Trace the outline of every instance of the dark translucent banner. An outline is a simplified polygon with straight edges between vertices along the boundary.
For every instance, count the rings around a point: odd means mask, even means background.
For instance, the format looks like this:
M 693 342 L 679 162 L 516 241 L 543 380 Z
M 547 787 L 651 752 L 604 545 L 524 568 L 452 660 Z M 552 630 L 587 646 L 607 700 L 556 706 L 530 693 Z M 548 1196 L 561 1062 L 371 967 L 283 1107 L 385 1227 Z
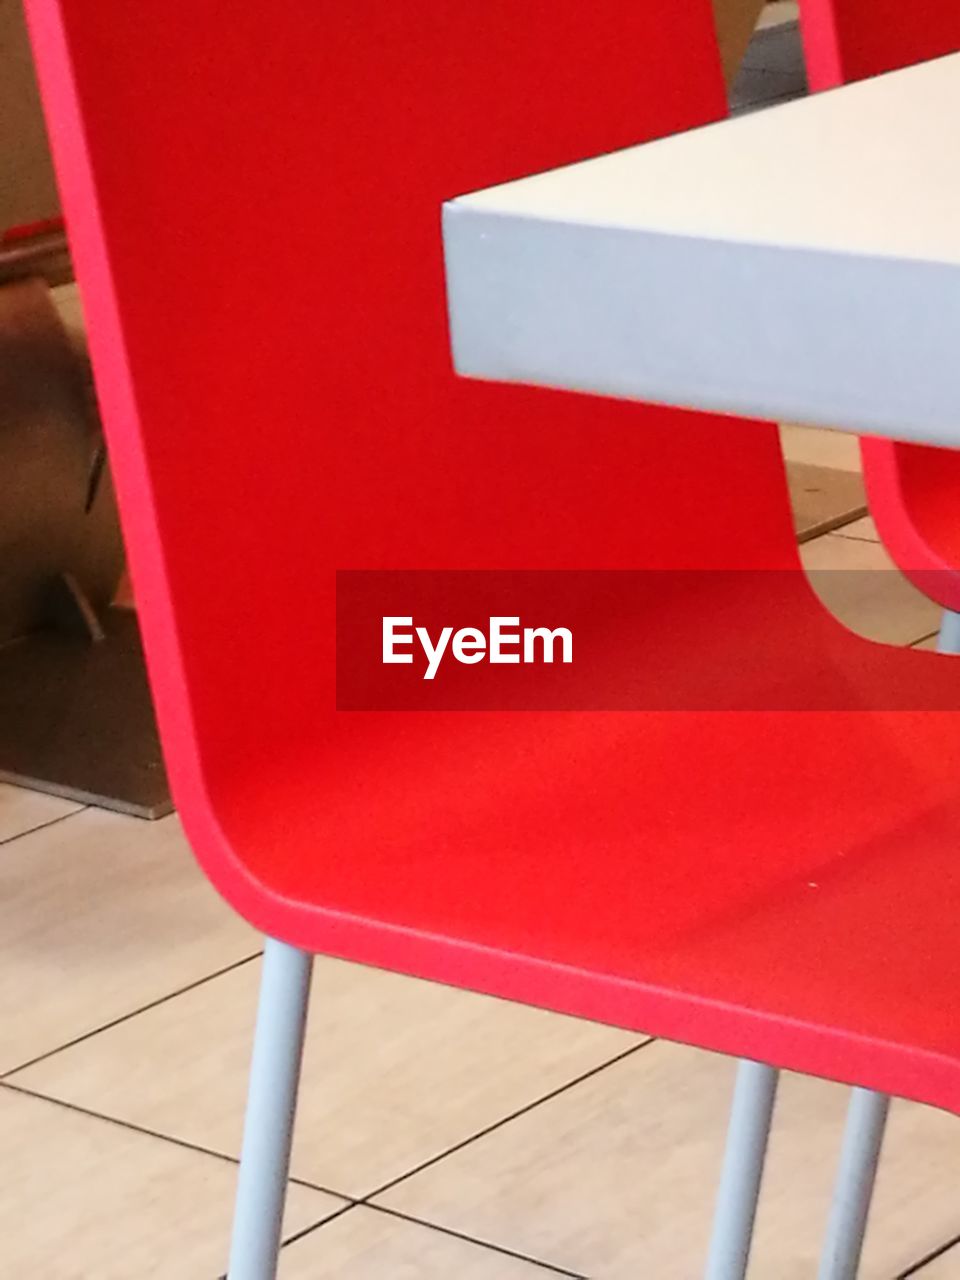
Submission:
M 645 710 L 707 711 L 950 710 L 960 709 L 960 663 L 945 655 L 876 642 L 851 633 L 823 606 L 806 575 L 799 571 L 360 571 L 337 574 L 337 705 L 342 711 Z M 887 571 L 824 571 L 816 575 L 818 590 L 827 599 L 891 598 L 884 588 Z

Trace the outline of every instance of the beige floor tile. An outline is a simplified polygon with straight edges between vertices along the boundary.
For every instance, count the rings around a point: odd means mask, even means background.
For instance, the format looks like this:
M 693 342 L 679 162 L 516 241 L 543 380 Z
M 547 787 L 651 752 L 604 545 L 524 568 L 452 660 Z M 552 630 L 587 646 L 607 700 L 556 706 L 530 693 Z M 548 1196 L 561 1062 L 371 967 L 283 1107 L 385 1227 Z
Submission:
M 594 1280 L 632 1280 L 641 1275 L 663 1280 L 688 1280 L 701 1274 L 732 1086 L 733 1065 L 728 1059 L 657 1042 L 388 1191 L 383 1201 L 407 1213 L 589 1275 Z M 848 1090 L 799 1076 L 783 1077 L 750 1275 L 753 1280 L 808 1280 L 816 1274 L 816 1258 L 827 1211 Z M 960 1230 L 955 1188 L 960 1174 L 960 1125 L 954 1117 L 899 1102 L 894 1108 L 877 1191 L 875 1215 L 859 1280 L 886 1280 Z
M 0 853 L 0 1071 L 7 1071 L 256 952 L 260 938 L 214 894 L 194 862 L 175 817 L 154 823 L 91 809 L 5 845 Z
M 786 461 L 853 471 L 861 469 L 858 437 L 848 432 L 834 431 L 786 424 L 780 427 L 781 444 Z
M 548 1280 L 555 1272 L 373 1209 L 354 1208 L 284 1249 L 279 1280 L 449 1280 Z
M 867 508 L 862 478 L 858 473 L 835 468 L 822 467 L 799 463 L 790 463 L 787 467 L 787 476 L 795 530 L 799 541 L 804 542 L 853 522 Z
M 5 1175 L 0 1205 L 1 1274 L 31 1280 L 214 1280 L 225 1267 L 236 1172 L 233 1164 L 0 1088 L 0 1147 Z M 342 1207 L 337 1199 L 294 1185 L 288 1199 L 286 1231 L 292 1234 Z
M 13 839 L 34 829 L 79 811 L 83 807 L 77 803 L 22 788 L 0 783 L 0 843 Z
M 960 1243 L 947 1250 L 939 1257 L 922 1267 L 915 1275 L 915 1280 L 960 1280 Z
M 348 1195 L 360 1197 L 639 1041 L 620 1031 L 354 965 L 320 960 L 317 966 L 293 1162 L 294 1175 Z M 14 1076 L 15 1080 L 37 1090 L 232 1155 L 238 1150 L 259 964 L 242 967 Z
M 801 546 L 801 558 L 814 589 L 830 610 L 852 631 L 886 643 L 907 645 L 927 635 L 939 627 L 940 608 L 914 588 L 895 568 L 881 544 L 829 534 Z
M 912 647 L 922 650 L 929 651 L 937 651 L 938 637 L 935 633 L 921 641 Z
M 880 538 L 873 517 L 867 516 L 835 530 L 836 536 L 849 538 L 862 541 L 879 542 Z

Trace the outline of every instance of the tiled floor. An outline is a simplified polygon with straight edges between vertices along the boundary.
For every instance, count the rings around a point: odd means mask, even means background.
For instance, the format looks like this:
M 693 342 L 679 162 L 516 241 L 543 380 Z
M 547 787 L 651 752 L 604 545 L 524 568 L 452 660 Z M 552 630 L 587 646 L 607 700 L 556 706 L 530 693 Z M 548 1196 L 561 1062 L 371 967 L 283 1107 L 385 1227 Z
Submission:
M 321 960 L 317 970 L 282 1272 L 283 1280 L 519 1280 L 555 1274 L 610 1280 L 695 1280 L 703 1257 L 731 1082 L 731 1062 L 712 1055 L 352 965 Z M 193 864 L 175 817 L 152 825 L 0 786 L 0 1146 L 5 1175 L 0 1193 L 0 1275 L 51 1280 L 216 1280 L 224 1265 L 259 961 L 259 940 L 216 899 Z M 895 1103 L 861 1280 L 889 1280 L 915 1272 L 925 1280 L 960 1278 L 960 1205 L 960 1128 L 951 1116 Z M 793 1076 L 782 1087 L 751 1275 L 756 1280 L 803 1280 L 814 1275 L 846 1099 L 840 1087 Z M 849 626 L 902 643 L 923 642 L 937 627 L 937 612 L 890 570 L 869 518 L 807 543 L 803 555 L 820 589 Z M 857 464 L 847 438 L 788 429 L 786 451 L 813 466 Z

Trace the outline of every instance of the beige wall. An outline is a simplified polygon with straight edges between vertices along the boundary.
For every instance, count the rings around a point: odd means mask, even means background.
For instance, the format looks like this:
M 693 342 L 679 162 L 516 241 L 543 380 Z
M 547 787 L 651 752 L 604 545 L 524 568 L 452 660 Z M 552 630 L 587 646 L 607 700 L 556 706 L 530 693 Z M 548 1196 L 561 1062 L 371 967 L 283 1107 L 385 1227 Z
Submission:
M 0 0 L 0 232 L 9 227 L 46 218 L 59 212 L 59 204 L 22 13 L 21 0 Z

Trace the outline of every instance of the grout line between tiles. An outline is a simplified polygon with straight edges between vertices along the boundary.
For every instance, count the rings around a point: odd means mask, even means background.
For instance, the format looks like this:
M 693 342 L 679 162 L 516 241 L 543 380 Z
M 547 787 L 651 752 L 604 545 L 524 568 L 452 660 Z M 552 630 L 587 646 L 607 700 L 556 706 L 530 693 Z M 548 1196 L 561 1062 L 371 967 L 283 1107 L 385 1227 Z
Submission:
M 397 1219 L 458 1240 L 479 1248 L 518 1260 L 552 1274 L 574 1280 L 588 1280 L 582 1273 L 573 1272 L 524 1253 L 489 1241 L 483 1240 L 424 1219 L 385 1207 L 359 1202 L 351 1202 L 284 1239 L 281 1248 L 286 1248 L 319 1231 L 344 1214 L 356 1209 L 362 1209 Z M 217 1280 L 228 1280 L 227 1276 L 223 1274 Z
M 553 1274 L 576 1280 L 586 1280 L 582 1275 L 528 1255 L 383 1206 L 373 1205 L 321 1184 L 292 1176 L 289 1183 L 333 1197 L 342 1202 L 340 1206 L 282 1241 L 284 1248 L 323 1227 L 352 1209 L 364 1208 L 413 1223 L 499 1254 L 515 1258 Z M 220 1151 L 66 1101 L 1 1079 L 0 1090 L 20 1095 L 147 1137 L 235 1166 L 240 1163 L 236 1158 Z M 559 1093 L 652 1042 L 648 1040 L 630 1049 L 523 1109 L 529 1110 Z M 483 1134 L 478 1133 L 458 1146 L 464 1146 Z M 507 1121 L 502 1121 L 483 1132 L 487 1132 Z M 219 1280 L 227 1280 L 222 1274 Z
M 104 1122 L 113 1126 L 151 1138 L 236 1166 L 240 1163 L 236 1157 L 209 1147 L 101 1112 L 4 1080 L 0 1080 L 0 1089 L 34 1099 L 91 1119 Z M 323 1193 L 345 1202 L 350 1207 L 361 1203 L 356 1198 L 320 1184 L 292 1176 L 288 1181 L 298 1186 Z
M 653 1037 L 648 1037 L 523 1106 L 359 1197 L 337 1190 L 314 1181 L 294 1176 L 289 1177 L 290 1183 L 326 1194 L 346 1202 L 348 1206 L 387 1207 L 370 1205 L 372 1198 L 386 1192 L 400 1183 L 487 1136 L 514 1120 L 532 1111 L 656 1042 Z M 15 1082 L 10 1077 L 12 1072 L 0 1077 L 0 1090 L 7 1090 L 99 1121 L 235 1165 L 239 1164 L 238 1158 L 221 1151 L 62 1099 Z M 189 990 L 219 975 L 211 975 L 184 989 Z M 255 958 L 251 956 L 228 967 L 237 968 Z M 175 997 L 171 994 L 154 1003 L 162 1003 Z M 99 1032 L 92 1032 L 80 1039 L 87 1039 Z M 129 1014 L 119 1020 L 124 1021 L 137 1014 Z M 55 1050 L 43 1057 L 49 1057 L 61 1050 Z M 17 1071 L 26 1069 L 27 1063 Z
M 654 1037 L 649 1037 L 585 1072 L 456 1143 L 443 1151 L 423 1161 L 411 1169 L 391 1179 L 360 1198 L 357 1203 L 368 1205 L 376 1197 L 383 1194 L 409 1179 L 487 1136 L 526 1114 L 549 1102 L 654 1043 Z
M 40 1101 L 82 1116 L 100 1121 L 119 1128 L 164 1141 L 193 1152 L 216 1158 L 229 1163 L 236 1164 L 236 1160 L 226 1154 L 190 1141 L 156 1131 L 141 1125 L 106 1114 L 5 1080 L 0 1080 L 0 1089 Z
M 298 1241 L 355 1208 L 364 1208 L 403 1220 L 463 1241 L 477 1247 L 519 1260 L 552 1274 L 575 1280 L 586 1280 L 583 1275 L 531 1256 L 385 1206 L 371 1203 L 372 1197 L 382 1194 L 402 1182 L 577 1086 L 656 1042 L 653 1038 L 647 1038 L 554 1089 L 381 1186 L 359 1199 L 321 1184 L 297 1177 L 289 1178 L 292 1184 L 325 1194 L 342 1202 L 342 1206 L 283 1240 L 283 1248 Z M 236 1166 L 238 1158 L 208 1147 L 42 1093 L 0 1076 L 0 1090 L 31 1098 L 79 1115 Z M 236 968 L 257 957 L 252 956 L 229 967 Z M 185 990 L 190 989 L 219 975 L 211 975 Z M 155 1004 L 171 999 L 171 994 Z M 228 1280 L 224 1274 L 218 1280 Z
M 304 1236 L 322 1228 L 347 1213 L 359 1207 L 358 1202 L 350 1201 L 307 1227 L 302 1229 L 283 1239 L 281 1243 L 281 1250 L 298 1241 Z M 229 1280 L 227 1273 L 221 1273 L 216 1280 Z
M 291 1176 L 288 1180 L 295 1185 L 325 1193 L 354 1205 L 369 1205 L 373 1197 L 383 1194 L 397 1185 L 492 1133 L 514 1120 L 532 1111 L 656 1042 L 654 1038 L 648 1037 L 496 1121 L 359 1197 L 337 1190 L 307 1179 Z M 238 1158 L 221 1151 L 62 1099 L 15 1082 L 6 1077 L 0 1077 L 0 1088 L 100 1121 L 236 1165 Z
M 910 642 L 907 647 L 913 648 L 939 635 L 939 629 L 937 629 Z
M 453 1229 L 385 1206 L 380 1206 L 366 1203 L 361 1207 L 417 1225 L 474 1245 L 520 1260 L 553 1274 L 577 1280 L 587 1280 L 583 1273 L 573 1272 L 567 1269 L 532 1256 Z
M 910 1280 L 910 1278 L 922 1273 L 922 1271 L 927 1265 L 943 1256 L 953 1248 L 960 1243 L 960 1235 L 952 1238 L 937 1248 L 933 1250 L 896 1276 L 895 1280 Z
M 91 806 L 81 805 L 67 813 L 40 823 L 10 836 L 0 839 L 0 847 L 6 846 L 37 832 L 41 831 L 64 822 L 88 810 Z
M 262 955 L 262 948 L 217 970 L 122 1015 L 82 1034 L 63 1044 L 42 1053 L 27 1061 L 0 1073 L 0 1082 L 8 1081 L 13 1076 L 120 1025 L 136 1017 L 252 962 Z
M 824 518 L 797 534 L 798 545 L 804 547 L 809 543 L 814 543 L 822 538 L 843 537 L 842 530 L 862 518 L 867 514 L 866 506 L 859 506 Z
M 867 537 L 842 531 L 850 526 L 842 525 L 831 531 L 833 536 L 845 539 L 845 540 L 871 544 L 872 545 L 881 545 L 878 538 L 872 537 Z M 850 523 L 857 523 L 855 521 Z

